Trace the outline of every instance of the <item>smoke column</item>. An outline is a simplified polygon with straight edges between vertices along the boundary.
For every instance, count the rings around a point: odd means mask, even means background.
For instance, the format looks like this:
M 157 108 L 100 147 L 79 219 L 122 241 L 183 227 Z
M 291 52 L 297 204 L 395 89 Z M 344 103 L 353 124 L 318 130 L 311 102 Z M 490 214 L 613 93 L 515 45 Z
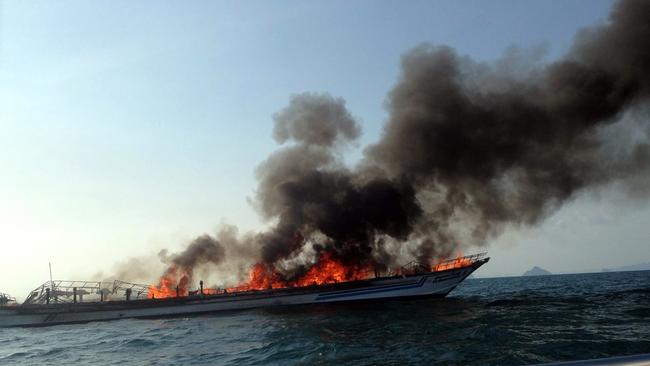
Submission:
M 317 249 L 335 253 L 345 262 L 389 265 L 395 244 L 409 242 L 411 253 L 424 262 L 436 255 L 450 255 L 459 242 L 482 246 L 508 226 L 534 225 L 582 190 L 614 181 L 625 181 L 647 173 L 650 151 L 646 138 L 613 155 L 602 148 L 613 143 L 604 128 L 618 125 L 625 110 L 647 103 L 650 84 L 650 1 L 623 1 L 616 3 L 607 23 L 580 32 L 565 58 L 547 65 L 531 65 L 524 74 L 515 74 L 502 65 L 518 61 L 505 58 L 492 65 L 478 63 L 448 47 L 424 44 L 403 55 L 401 75 L 385 102 L 390 115 L 380 141 L 366 148 L 362 162 L 352 170 L 341 164 L 342 150 L 359 136 L 359 127 L 345 107 L 344 101 L 324 94 L 301 94 L 293 97 L 288 107 L 276 114 L 274 136 L 279 143 L 291 143 L 268 158 L 258 169 L 257 201 L 264 218 L 279 220 L 276 228 L 260 236 L 263 261 L 272 264 L 299 251 L 307 243 L 315 243 Z
M 159 256 L 164 263 L 170 263 L 162 278 L 170 282 L 160 287 L 173 288 L 178 287 L 179 294 L 185 296 L 192 282 L 195 269 L 203 265 L 210 264 L 220 264 L 224 258 L 225 250 L 222 244 L 214 238 L 206 234 L 204 234 L 195 239 L 180 253 L 169 256 L 165 250 L 159 253 Z
M 345 105 L 345 101 L 327 94 L 305 93 L 292 96 L 289 105 L 274 115 L 274 139 L 283 146 L 261 163 L 256 172 L 259 183 L 254 202 L 262 217 L 275 224 L 268 231 L 248 236 L 243 246 L 260 248 L 259 260 L 288 278 L 298 276 L 324 252 L 349 265 L 372 265 L 380 269 L 394 264 L 403 255 L 427 264 L 433 257 L 451 255 L 461 245 L 485 245 L 507 228 L 537 224 L 581 191 L 613 183 L 643 188 L 634 191 L 643 195 L 649 178 L 648 116 L 639 121 L 635 139 L 620 138 L 626 112 L 647 107 L 650 88 L 650 1 L 628 0 L 616 2 L 607 22 L 578 32 L 571 50 L 561 59 L 546 65 L 528 63 L 514 52 L 489 65 L 458 54 L 451 47 L 423 44 L 402 55 L 400 77 L 385 101 L 389 116 L 380 141 L 366 148 L 358 166 L 348 168 L 341 159 L 346 149 L 354 145 L 362 130 Z M 175 266 L 187 269 L 197 264 L 195 255 L 221 258 L 222 251 L 189 250 L 174 260 Z

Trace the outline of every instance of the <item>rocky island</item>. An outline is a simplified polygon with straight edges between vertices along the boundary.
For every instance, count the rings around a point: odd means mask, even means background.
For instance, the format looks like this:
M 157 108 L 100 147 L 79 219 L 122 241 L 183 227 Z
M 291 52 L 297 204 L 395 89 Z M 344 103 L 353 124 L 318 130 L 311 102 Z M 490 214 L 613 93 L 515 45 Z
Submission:
M 527 271 L 522 275 L 525 276 L 537 276 L 548 275 L 552 275 L 552 273 L 544 269 L 537 266 L 534 266 L 533 268 Z

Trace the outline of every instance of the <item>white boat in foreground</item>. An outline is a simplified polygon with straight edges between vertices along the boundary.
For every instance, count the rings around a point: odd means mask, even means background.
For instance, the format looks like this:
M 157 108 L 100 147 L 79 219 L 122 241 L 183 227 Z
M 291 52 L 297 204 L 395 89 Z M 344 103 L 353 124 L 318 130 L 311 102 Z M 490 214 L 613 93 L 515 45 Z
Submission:
M 434 271 L 420 271 L 407 275 L 381 277 L 364 280 L 321 285 L 252 291 L 232 292 L 221 291 L 217 293 L 200 290 L 194 295 L 157 299 L 147 298 L 147 287 L 115 280 L 110 287 L 103 283 L 74 281 L 51 281 L 33 291 L 22 305 L 0 305 L 0 327 L 37 326 L 133 318 L 152 318 L 190 315 L 223 311 L 268 307 L 365 301 L 382 301 L 394 299 L 414 299 L 444 297 L 473 272 L 490 259 L 483 254 L 463 257 L 464 266 Z M 99 296 L 99 301 L 87 299 L 93 296 Z

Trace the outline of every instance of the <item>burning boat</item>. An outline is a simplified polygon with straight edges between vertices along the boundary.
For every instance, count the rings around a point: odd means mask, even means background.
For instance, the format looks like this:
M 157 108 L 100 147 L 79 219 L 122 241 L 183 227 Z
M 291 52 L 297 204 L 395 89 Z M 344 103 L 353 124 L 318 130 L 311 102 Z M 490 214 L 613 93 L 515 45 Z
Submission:
M 300 282 L 276 284 L 265 282 L 266 289 L 259 288 L 259 276 L 255 267 L 251 273 L 251 280 L 246 284 L 228 289 L 204 288 L 202 280 L 197 291 L 183 291 L 177 287 L 170 293 L 158 287 L 133 284 L 121 281 L 105 282 L 59 281 L 48 281 L 30 293 L 22 304 L 0 304 L 0 327 L 23 326 L 38 326 L 131 318 L 152 318 L 198 314 L 222 311 L 269 307 L 363 301 L 383 301 L 393 299 L 414 299 L 444 297 L 473 272 L 489 260 L 484 253 L 444 261 L 428 268 L 414 263 L 382 276 L 375 275 L 341 282 L 330 274 L 318 282 L 308 273 Z

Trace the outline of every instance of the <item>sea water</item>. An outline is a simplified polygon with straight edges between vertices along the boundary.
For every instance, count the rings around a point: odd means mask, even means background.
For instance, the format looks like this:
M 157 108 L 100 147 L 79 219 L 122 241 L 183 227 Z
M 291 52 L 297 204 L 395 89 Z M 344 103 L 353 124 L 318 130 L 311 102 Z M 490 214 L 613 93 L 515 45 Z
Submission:
M 151 320 L 126 320 L 35 328 L 0 329 L 0 365 L 222 365 L 454 365 L 514 365 L 617 356 L 650 352 L 650 271 L 603 273 L 482 279 L 467 279 L 445 299 L 375 303 L 307 306 L 230 312 L 186 318 Z

